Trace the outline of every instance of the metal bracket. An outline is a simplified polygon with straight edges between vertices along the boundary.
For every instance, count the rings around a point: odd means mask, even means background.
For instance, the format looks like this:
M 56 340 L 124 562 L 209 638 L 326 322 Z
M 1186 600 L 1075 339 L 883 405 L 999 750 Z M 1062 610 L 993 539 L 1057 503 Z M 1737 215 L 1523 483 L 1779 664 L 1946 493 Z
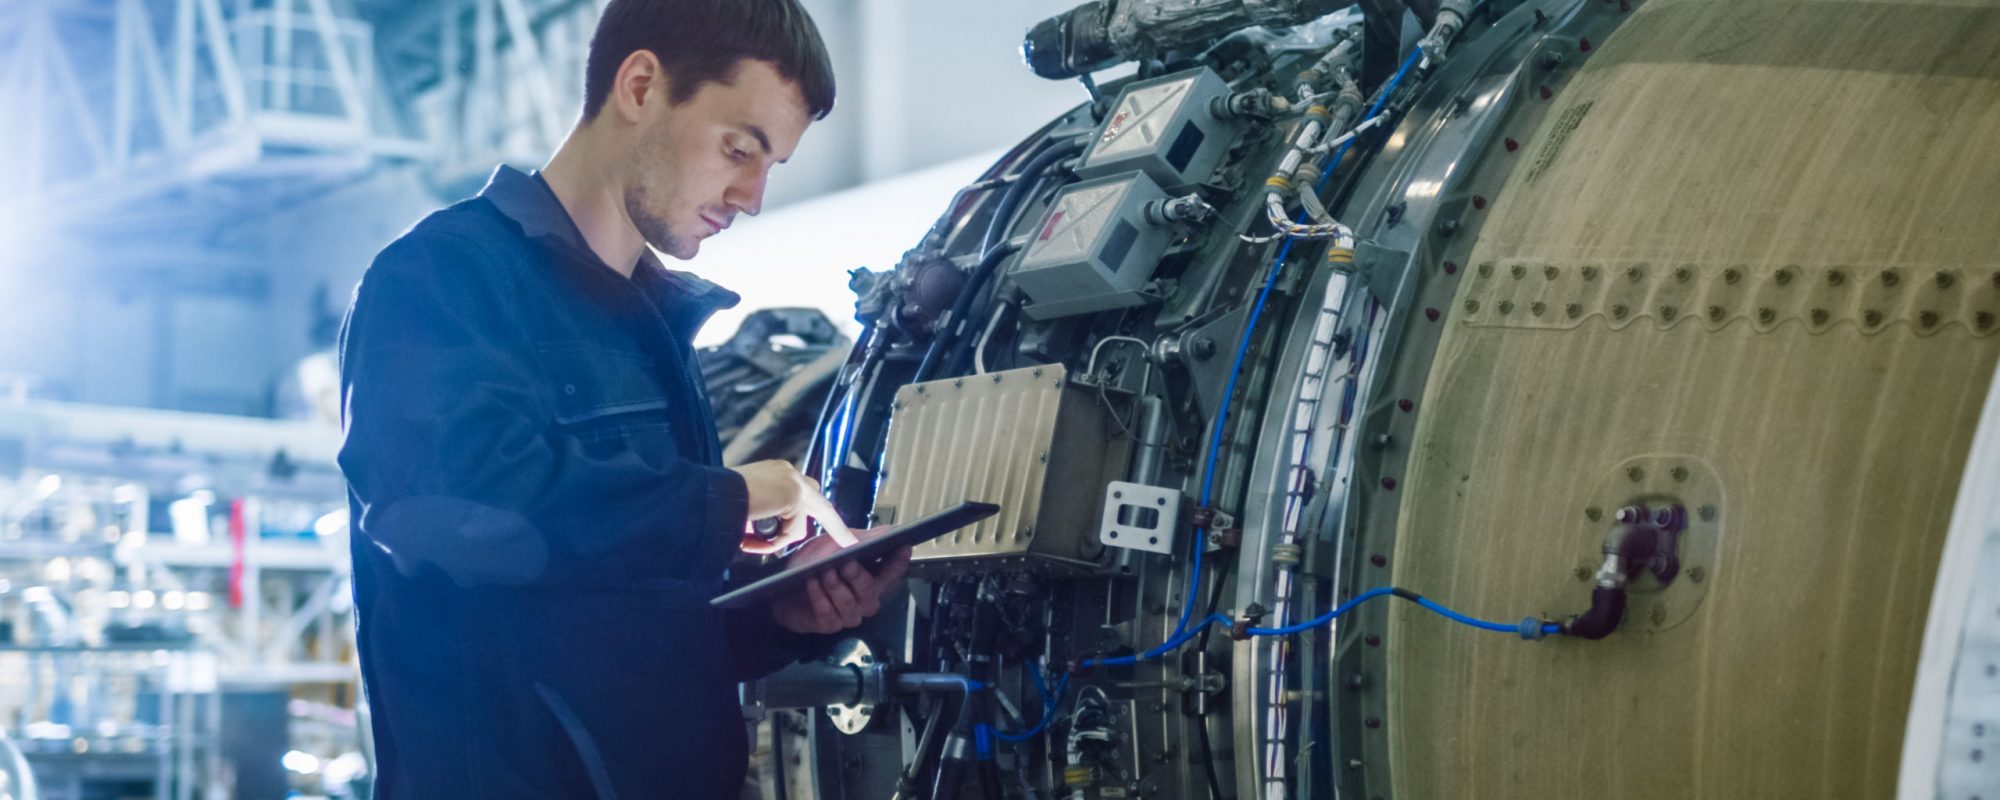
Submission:
M 1100 530 L 1100 542 L 1107 546 L 1167 554 L 1172 553 L 1182 495 L 1178 490 L 1128 482 L 1116 481 L 1107 486 Z
M 1402 284 L 1410 278 L 1409 273 L 1414 262 L 1412 254 L 1408 251 L 1380 245 L 1372 241 L 1357 241 L 1355 248 L 1355 260 L 1360 269 L 1365 287 L 1373 294 L 1378 302 L 1387 307 L 1395 308 L 1400 295 L 1404 294 L 1408 288 Z

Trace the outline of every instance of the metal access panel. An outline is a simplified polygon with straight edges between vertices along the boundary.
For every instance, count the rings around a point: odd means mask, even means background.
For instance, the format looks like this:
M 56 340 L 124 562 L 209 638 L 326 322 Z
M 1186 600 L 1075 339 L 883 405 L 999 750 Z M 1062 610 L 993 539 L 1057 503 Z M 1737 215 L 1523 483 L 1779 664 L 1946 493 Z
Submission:
M 1069 185 L 1057 196 L 1025 252 L 1009 274 L 1031 301 L 1023 310 L 1030 318 L 1040 320 L 1140 305 L 1150 298 L 1141 290 L 1152 276 L 1168 243 L 1168 229 L 1148 223 L 1143 214 L 1147 204 L 1167 197 L 1147 175 L 1135 171 Z
M 934 575 L 1005 567 L 1052 574 L 1078 574 L 1097 570 L 1103 549 L 1095 536 L 1106 484 L 1121 474 L 1128 455 L 1124 441 L 1113 436 L 1097 392 L 1069 381 L 1064 366 L 1050 365 L 903 386 L 897 393 L 873 515 L 877 526 L 917 519 L 966 500 L 996 503 L 1001 509 L 997 516 L 915 547 L 913 561 L 917 574 Z
M 1080 177 L 1093 178 L 1141 169 L 1167 191 L 1178 192 L 1207 180 L 1234 139 L 1228 122 L 1213 115 L 1213 100 L 1229 95 L 1229 86 L 1207 66 L 1127 85 L 1076 170 Z

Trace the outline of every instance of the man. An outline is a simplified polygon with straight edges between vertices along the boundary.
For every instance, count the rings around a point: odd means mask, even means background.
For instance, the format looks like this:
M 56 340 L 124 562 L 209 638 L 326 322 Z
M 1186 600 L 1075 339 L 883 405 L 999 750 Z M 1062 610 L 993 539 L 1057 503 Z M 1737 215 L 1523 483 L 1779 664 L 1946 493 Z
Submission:
M 582 120 L 539 175 L 501 167 L 481 194 L 429 216 L 379 254 L 358 288 L 341 337 L 346 438 L 339 459 L 350 482 L 361 666 L 373 714 L 380 799 L 735 797 L 747 764 L 735 683 L 826 645 L 824 636 L 859 624 L 902 579 L 907 550 L 875 574 L 856 566 L 815 578 L 799 595 L 751 613 L 722 614 L 707 607 L 737 549 L 764 551 L 802 539 L 809 514 L 836 536 L 851 536 L 812 482 L 781 461 L 725 469 L 689 341 L 712 312 L 738 301 L 724 289 L 662 267 L 647 245 L 686 260 L 739 213 L 757 213 L 766 177 L 834 101 L 831 69 L 814 25 L 795 0 L 610 0 L 590 45 Z M 744 537 L 747 518 L 783 517 L 785 534 L 772 544 Z M 837 546 L 825 535 L 806 544 L 804 556 Z

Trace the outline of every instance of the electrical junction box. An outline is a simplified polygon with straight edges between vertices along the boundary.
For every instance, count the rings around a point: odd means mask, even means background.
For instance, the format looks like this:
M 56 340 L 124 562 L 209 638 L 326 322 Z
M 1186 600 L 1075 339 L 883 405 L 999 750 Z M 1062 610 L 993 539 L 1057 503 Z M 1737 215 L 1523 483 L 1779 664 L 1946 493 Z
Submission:
M 1168 243 L 1169 230 L 1147 222 L 1143 213 L 1147 204 L 1167 197 L 1146 174 L 1134 171 L 1069 185 L 1051 203 L 1049 211 L 1009 275 L 1032 302 L 1022 309 L 1029 318 L 1040 320 L 1140 305 L 1152 298 L 1140 290 L 1150 280 Z
M 996 503 L 1002 509 L 995 516 L 913 547 L 913 569 L 921 577 L 1012 568 L 1047 575 L 1089 574 L 1101 569 L 1103 548 L 1095 535 L 1107 484 L 1121 476 L 1129 459 L 1129 445 L 1110 424 L 1108 408 L 1092 385 L 1071 381 L 1063 364 L 1054 364 L 905 385 L 896 392 L 871 523 L 888 526 L 920 518 L 967 500 Z
M 1229 123 L 1214 116 L 1213 101 L 1230 93 L 1228 85 L 1212 70 L 1204 67 L 1128 84 L 1075 170 L 1084 179 L 1108 176 L 1131 170 L 1142 170 L 1166 191 L 1178 193 L 1208 179 L 1234 139 Z

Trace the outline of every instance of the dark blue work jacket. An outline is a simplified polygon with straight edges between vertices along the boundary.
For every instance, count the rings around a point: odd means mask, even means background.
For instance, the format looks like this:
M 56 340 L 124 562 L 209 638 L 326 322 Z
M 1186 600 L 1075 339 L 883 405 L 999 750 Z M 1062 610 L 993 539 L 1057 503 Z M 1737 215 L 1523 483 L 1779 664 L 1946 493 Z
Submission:
M 736 295 L 692 276 L 665 270 L 649 252 L 629 280 L 598 259 L 541 177 L 502 167 L 479 195 L 428 216 L 379 254 L 357 289 L 340 338 L 346 434 L 338 459 L 349 481 L 359 650 L 378 757 L 377 797 L 392 800 L 539 798 L 721 798 L 738 796 L 748 757 L 736 685 L 821 642 L 781 633 L 762 610 L 729 616 L 709 609 L 746 523 L 746 489 L 740 476 L 720 466 L 721 450 L 689 341 L 713 311 L 736 304 Z

